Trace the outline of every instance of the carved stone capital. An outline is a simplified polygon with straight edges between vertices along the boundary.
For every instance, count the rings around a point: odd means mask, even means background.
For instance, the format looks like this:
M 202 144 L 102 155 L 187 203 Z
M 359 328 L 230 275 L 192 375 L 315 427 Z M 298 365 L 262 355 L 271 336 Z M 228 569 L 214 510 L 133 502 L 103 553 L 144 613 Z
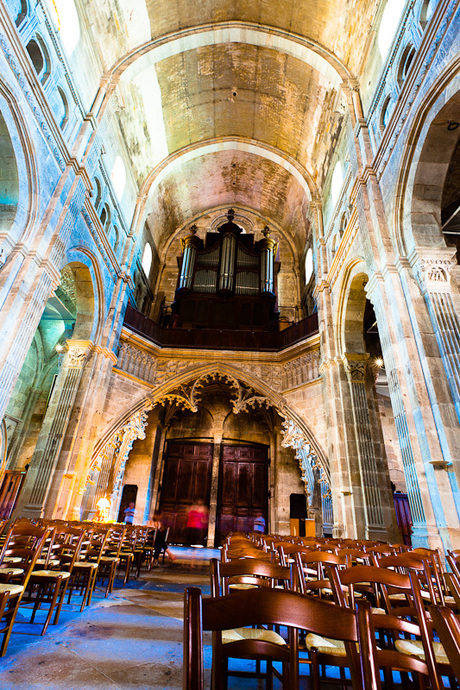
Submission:
M 351 383 L 365 383 L 368 364 L 369 355 L 365 353 L 363 354 L 346 354 L 343 357 L 343 362 Z
M 452 270 L 456 265 L 455 256 L 455 250 L 449 247 L 432 250 L 433 249 L 418 249 L 417 256 L 412 263 L 415 276 L 423 293 L 429 292 L 434 293 L 446 293 L 451 291 L 451 278 L 450 274 Z
M 71 368 L 83 368 L 89 354 L 93 347 L 93 344 L 89 341 L 74 340 L 67 341 L 68 351 L 66 357 L 66 365 Z

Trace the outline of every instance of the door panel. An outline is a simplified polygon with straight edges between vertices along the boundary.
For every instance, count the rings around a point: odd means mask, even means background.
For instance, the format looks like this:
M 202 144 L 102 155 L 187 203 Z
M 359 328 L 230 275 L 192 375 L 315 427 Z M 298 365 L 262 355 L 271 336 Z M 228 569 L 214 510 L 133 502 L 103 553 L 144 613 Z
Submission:
M 170 527 L 169 540 L 178 543 L 186 543 L 188 535 L 186 529 L 189 508 L 200 499 L 204 500 L 206 505 L 209 505 L 212 465 L 213 445 L 209 443 L 171 442 L 167 446 L 165 453 L 165 462 L 160 503 L 163 524 Z
M 217 510 L 217 543 L 221 543 L 230 532 L 235 531 L 250 532 L 253 528 L 254 518 L 261 512 L 267 523 L 268 511 L 268 461 L 267 446 L 235 446 L 223 445 L 221 456 L 219 494 Z

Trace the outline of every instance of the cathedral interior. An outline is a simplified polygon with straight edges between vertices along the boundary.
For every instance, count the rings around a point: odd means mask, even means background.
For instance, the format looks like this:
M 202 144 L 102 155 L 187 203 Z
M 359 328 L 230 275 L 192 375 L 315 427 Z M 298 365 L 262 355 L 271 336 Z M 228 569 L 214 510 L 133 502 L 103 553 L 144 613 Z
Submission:
M 217 548 L 231 531 L 251 531 L 255 517 L 262 514 L 271 533 L 289 534 L 294 522 L 318 535 L 399 541 L 441 550 L 460 548 L 460 251 L 460 2 L 456 0 L 167 0 L 0 0 L 0 518 L 94 519 L 100 499 L 108 499 L 110 520 L 117 521 L 132 501 L 139 525 L 159 510 L 175 544 L 187 543 L 187 509 L 200 500 L 210 512 L 205 545 Z

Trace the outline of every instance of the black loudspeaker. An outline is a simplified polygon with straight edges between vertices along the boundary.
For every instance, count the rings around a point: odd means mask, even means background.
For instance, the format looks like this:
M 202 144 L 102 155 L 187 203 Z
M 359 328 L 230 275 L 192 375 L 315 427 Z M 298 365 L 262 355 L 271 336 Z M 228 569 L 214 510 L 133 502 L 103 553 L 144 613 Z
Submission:
M 306 498 L 305 494 L 290 494 L 290 519 L 307 519 L 308 517 Z

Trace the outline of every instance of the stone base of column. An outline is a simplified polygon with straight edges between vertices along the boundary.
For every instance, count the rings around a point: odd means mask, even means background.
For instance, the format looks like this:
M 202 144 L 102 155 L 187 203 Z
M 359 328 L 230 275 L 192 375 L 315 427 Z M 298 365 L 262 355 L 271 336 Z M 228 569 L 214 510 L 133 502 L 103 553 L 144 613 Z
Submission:
M 35 505 L 29 504 L 24 506 L 21 513 L 18 517 L 25 517 L 31 519 L 43 518 L 44 508 L 42 505 Z
M 381 525 L 367 525 L 365 531 L 365 538 L 369 540 L 375 541 L 379 541 L 388 542 L 388 531 L 386 527 Z

